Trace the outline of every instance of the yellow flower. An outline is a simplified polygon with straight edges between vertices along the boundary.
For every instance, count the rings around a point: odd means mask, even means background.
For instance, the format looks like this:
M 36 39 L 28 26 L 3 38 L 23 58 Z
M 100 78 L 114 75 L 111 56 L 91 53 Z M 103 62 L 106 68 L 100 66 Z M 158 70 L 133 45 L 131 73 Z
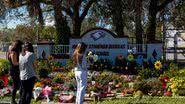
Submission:
M 162 68 L 162 65 L 160 61 L 156 61 L 155 64 L 154 64 L 156 69 L 158 69 Z
M 62 74 L 58 74 L 58 77 L 64 79 L 65 79 L 65 76 Z
M 131 54 L 127 56 L 128 61 L 133 61 L 134 60 L 134 56 Z
M 36 88 L 37 87 L 41 87 L 41 83 L 40 82 L 36 82 L 38 83 L 35 83 L 34 87 Z
M 53 61 L 54 59 L 54 57 L 50 55 L 49 54 L 48 59 L 49 61 Z
M 172 90 L 175 86 L 173 83 L 171 86 L 171 88 Z

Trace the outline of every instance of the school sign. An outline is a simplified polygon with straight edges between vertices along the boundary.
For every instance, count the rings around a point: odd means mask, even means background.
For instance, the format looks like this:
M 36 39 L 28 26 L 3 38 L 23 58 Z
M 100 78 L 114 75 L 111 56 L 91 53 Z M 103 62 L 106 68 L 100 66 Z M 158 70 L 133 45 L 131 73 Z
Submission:
M 127 38 L 121 38 L 116 36 L 115 34 L 108 30 L 100 28 L 95 28 L 86 32 L 79 38 L 74 38 L 70 39 L 70 49 L 71 55 L 74 50 L 77 44 L 81 42 L 83 42 L 87 44 L 88 46 L 87 51 L 91 51 L 99 56 L 99 59 L 108 59 L 114 61 L 114 60 L 118 54 L 123 54 L 121 55 L 126 56 L 127 54 L 127 45 L 128 43 Z

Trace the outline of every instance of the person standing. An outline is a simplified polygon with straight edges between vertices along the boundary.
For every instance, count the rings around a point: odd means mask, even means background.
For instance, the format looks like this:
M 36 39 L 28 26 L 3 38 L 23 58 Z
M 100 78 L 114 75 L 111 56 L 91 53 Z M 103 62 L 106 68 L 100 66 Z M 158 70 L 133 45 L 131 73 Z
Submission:
M 74 66 L 75 76 L 77 83 L 77 89 L 76 100 L 76 104 L 83 104 L 84 97 L 87 84 L 87 71 L 88 71 L 86 66 L 87 64 L 85 53 L 87 46 L 86 44 L 82 42 L 83 43 L 79 43 L 76 48 L 73 54 L 73 60 Z
M 19 71 L 20 73 L 19 68 L 19 55 L 22 50 L 22 42 L 20 40 L 16 40 L 12 45 L 7 55 L 7 57 L 9 61 L 11 66 L 10 69 L 10 75 L 13 81 L 13 88 L 12 95 L 11 104 L 17 104 L 15 100 L 16 96 L 16 93 L 17 91 L 20 87 L 20 82 Z
M 22 93 L 20 99 L 19 104 L 30 104 L 32 96 L 32 93 L 36 78 L 36 75 L 34 61 L 36 60 L 36 56 L 35 56 L 33 47 L 31 43 L 27 42 L 24 46 L 23 51 L 20 55 L 19 58 L 20 59 L 19 63 L 20 73 L 21 85 Z

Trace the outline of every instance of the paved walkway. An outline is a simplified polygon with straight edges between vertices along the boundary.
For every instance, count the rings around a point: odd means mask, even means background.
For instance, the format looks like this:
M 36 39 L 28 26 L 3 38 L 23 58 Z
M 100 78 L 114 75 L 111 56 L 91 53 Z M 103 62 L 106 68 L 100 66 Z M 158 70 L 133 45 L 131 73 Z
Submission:
M 0 58 L 6 59 L 6 52 L 0 52 Z

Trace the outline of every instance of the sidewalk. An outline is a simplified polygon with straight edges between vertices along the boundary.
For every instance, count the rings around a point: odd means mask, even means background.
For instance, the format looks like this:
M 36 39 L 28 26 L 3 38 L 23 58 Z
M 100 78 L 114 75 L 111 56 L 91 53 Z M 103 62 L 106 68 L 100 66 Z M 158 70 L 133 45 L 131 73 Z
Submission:
M 5 59 L 6 59 L 6 52 L 0 52 L 0 58 Z

